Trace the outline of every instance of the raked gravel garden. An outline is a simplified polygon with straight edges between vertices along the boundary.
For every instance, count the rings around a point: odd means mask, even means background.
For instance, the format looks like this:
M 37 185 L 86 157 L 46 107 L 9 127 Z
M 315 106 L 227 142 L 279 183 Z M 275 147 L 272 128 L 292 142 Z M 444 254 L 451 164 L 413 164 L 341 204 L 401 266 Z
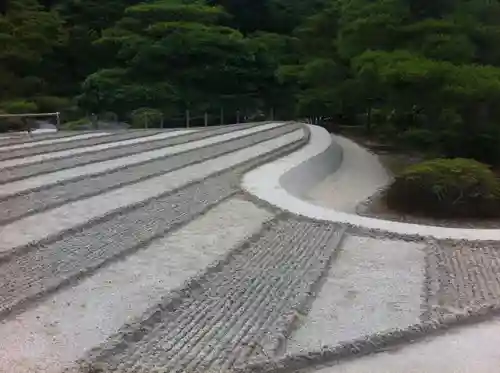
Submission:
M 493 230 L 482 240 L 479 230 L 434 234 L 436 228 L 397 225 L 393 222 L 357 216 L 355 208 L 391 180 L 376 156 L 345 138 L 328 136 L 317 127 L 297 123 L 269 122 L 200 129 L 63 132 L 0 137 L 0 373 L 118 372 L 269 372 L 305 370 L 328 373 L 347 372 L 409 372 L 417 366 L 420 372 L 458 372 L 457 367 L 470 367 L 485 373 L 500 357 L 493 349 L 468 349 L 466 341 L 488 335 L 480 320 L 494 323 L 500 297 L 500 245 Z M 438 348 L 451 360 L 448 371 L 435 359 L 426 357 Z M 343 159 L 334 160 L 319 156 L 322 146 Z M 462 362 L 468 350 L 476 364 Z M 388 357 L 386 349 L 395 349 Z

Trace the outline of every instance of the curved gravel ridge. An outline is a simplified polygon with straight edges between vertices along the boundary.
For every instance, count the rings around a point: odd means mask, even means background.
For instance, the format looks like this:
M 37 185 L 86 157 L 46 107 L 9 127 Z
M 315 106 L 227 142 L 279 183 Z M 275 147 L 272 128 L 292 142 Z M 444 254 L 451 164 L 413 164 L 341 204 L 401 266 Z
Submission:
M 38 175 L 71 168 L 97 162 L 114 159 L 175 145 L 190 141 L 200 140 L 208 137 L 233 131 L 236 129 L 233 125 L 212 130 L 211 129 L 203 130 L 162 140 L 105 150 L 95 153 L 85 153 L 80 155 L 67 157 L 59 159 L 54 159 L 24 166 L 15 166 L 11 168 L 2 169 L 0 176 L 0 185 Z M 255 126 L 254 124 L 237 126 L 238 129 Z
M 250 169 L 295 150 L 307 142 L 307 132 L 301 139 L 278 148 L 255 156 L 240 164 L 183 186 L 157 197 L 89 222 L 72 230 L 63 232 L 58 236 L 4 254 L 0 264 L 0 314 L 3 318 L 15 310 L 19 311 L 36 300 L 93 272 L 105 264 L 136 251 L 153 240 L 190 221 L 208 209 L 235 194 L 239 188 L 239 180 L 242 174 Z
M 314 205 L 287 192 L 287 187 L 282 181 L 284 175 L 292 171 L 297 174 L 303 164 L 313 168 L 314 164 L 307 160 L 315 160 L 316 156 L 324 153 L 333 145 L 327 131 L 317 126 L 309 126 L 312 134 L 310 143 L 299 151 L 282 159 L 278 162 L 267 164 L 245 175 L 243 182 L 243 186 L 246 191 L 261 199 L 266 200 L 277 208 L 318 221 L 335 222 L 358 227 L 363 230 L 371 230 L 383 232 L 389 235 L 398 234 L 402 236 L 419 236 L 423 238 L 480 241 L 500 240 L 500 229 L 464 229 L 405 223 L 371 218 L 343 212 Z M 325 167 L 324 163 L 316 167 Z M 303 169 L 303 173 L 308 173 L 307 169 Z
M 0 225 L 9 223 L 20 218 L 84 198 L 90 197 L 104 192 L 166 173 L 213 158 L 287 134 L 300 128 L 297 124 L 270 129 L 233 139 L 199 148 L 189 151 L 156 159 L 88 177 L 77 178 L 72 180 L 66 180 L 50 187 L 26 192 L 0 199 Z
M 134 342 L 123 339 L 119 342 L 112 337 L 112 346 L 94 350 L 89 363 L 110 372 L 146 372 L 159 367 L 166 372 L 192 372 L 231 369 L 234 365 L 247 360 L 251 355 L 271 352 L 286 333 L 293 319 L 297 306 L 309 296 L 310 290 L 322 273 L 338 246 L 344 230 L 340 226 L 311 223 L 290 219 L 286 221 L 277 221 L 245 248 L 236 252 L 219 271 L 207 274 L 193 293 L 187 288 L 185 298 L 176 300 L 177 305 L 168 311 L 169 305 L 161 305 L 166 310 L 160 317 L 140 323 L 140 329 L 146 331 L 142 338 Z
M 168 131 L 156 130 L 138 130 L 134 131 L 130 131 L 114 133 L 107 133 L 106 135 L 99 137 L 93 137 L 85 139 L 79 139 L 71 141 L 59 143 L 41 145 L 13 150 L 5 150 L 0 147 L 0 161 L 3 161 L 18 158 L 35 156 L 41 154 L 51 152 L 56 152 L 64 150 L 67 150 L 79 147 L 84 147 L 104 144 L 133 139 L 137 139 L 163 133 Z

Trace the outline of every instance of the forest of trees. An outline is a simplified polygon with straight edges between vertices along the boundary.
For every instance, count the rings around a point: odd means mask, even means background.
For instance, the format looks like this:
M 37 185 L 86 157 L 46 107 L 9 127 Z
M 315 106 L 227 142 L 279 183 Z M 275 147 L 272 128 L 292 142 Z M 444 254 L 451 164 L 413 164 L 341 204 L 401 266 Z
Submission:
M 69 121 L 93 113 L 113 112 L 122 120 L 128 120 L 132 111 L 141 108 L 156 109 L 166 117 L 182 115 L 185 111 L 243 110 L 248 114 L 273 111 L 278 118 L 328 117 L 339 123 L 363 125 L 366 131 L 393 143 L 446 155 L 470 157 L 495 165 L 500 158 L 500 2 L 495 0 L 136 0 L 3 0 L 0 9 L 0 111 L 11 113 L 60 110 Z

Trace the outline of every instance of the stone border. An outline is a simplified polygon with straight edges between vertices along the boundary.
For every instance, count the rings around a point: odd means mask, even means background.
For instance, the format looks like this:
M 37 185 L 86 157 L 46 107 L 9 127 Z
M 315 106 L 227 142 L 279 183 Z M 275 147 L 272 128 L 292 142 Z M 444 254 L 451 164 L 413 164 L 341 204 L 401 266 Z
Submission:
M 280 209 L 318 221 L 324 221 L 345 224 L 365 230 L 371 230 L 381 232 L 385 232 L 387 236 L 395 235 L 404 236 L 410 236 L 439 239 L 447 239 L 473 241 L 483 241 L 500 240 L 500 229 L 473 229 L 451 228 L 406 223 L 383 220 L 350 214 L 314 205 L 297 197 L 295 192 L 297 187 L 293 185 L 287 185 L 287 175 L 293 171 L 295 184 L 301 181 L 296 177 L 301 173 L 305 179 L 309 176 L 314 177 L 315 172 L 307 169 L 313 167 L 324 169 L 328 167 L 334 171 L 336 166 L 335 160 L 331 161 L 327 158 L 317 157 L 327 152 L 338 145 L 332 141 L 330 134 L 324 129 L 318 126 L 308 125 L 311 132 L 310 143 L 300 150 L 288 156 L 267 164 L 248 173 L 243 177 L 242 188 L 259 199 L 264 200 Z M 320 161 L 322 164 L 314 164 Z

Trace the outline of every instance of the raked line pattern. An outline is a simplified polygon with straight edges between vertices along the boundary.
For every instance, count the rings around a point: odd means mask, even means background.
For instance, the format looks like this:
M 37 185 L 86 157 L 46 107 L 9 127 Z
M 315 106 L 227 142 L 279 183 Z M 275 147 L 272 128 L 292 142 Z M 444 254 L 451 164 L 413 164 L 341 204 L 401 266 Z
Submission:
M 101 132 L 52 134 L 35 139 L 4 139 L 0 141 L 0 329 L 0 372 L 31 373 L 62 373 L 69 370 L 83 371 L 100 366 L 111 372 L 191 372 L 230 368 L 260 354 L 271 354 L 277 349 L 292 323 L 297 308 L 305 302 L 333 256 L 344 233 L 344 228 L 334 224 L 307 222 L 257 205 L 245 198 L 239 184 L 244 173 L 261 164 L 287 154 L 307 143 L 308 131 L 300 124 L 277 123 L 261 123 L 203 129 Z

